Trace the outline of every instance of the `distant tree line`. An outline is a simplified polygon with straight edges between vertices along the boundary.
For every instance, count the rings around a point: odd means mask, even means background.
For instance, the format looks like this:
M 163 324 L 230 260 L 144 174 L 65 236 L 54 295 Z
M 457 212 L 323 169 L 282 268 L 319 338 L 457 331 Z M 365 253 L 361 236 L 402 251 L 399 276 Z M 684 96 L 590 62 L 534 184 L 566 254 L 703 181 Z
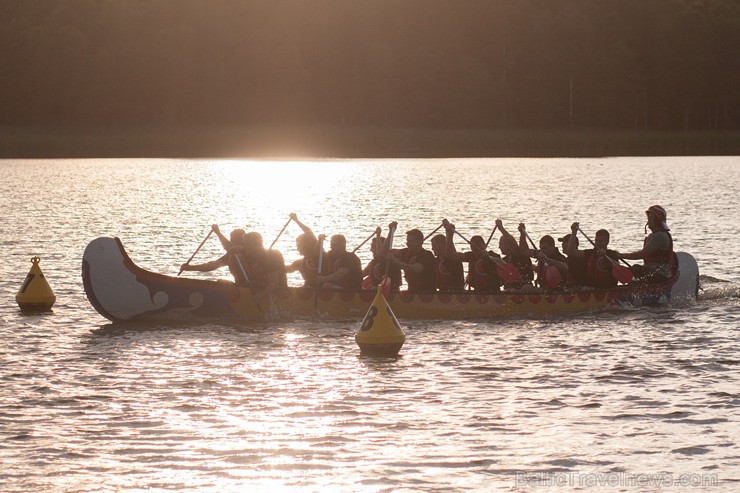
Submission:
M 55 125 L 108 126 L 167 125 L 218 126 L 291 124 L 415 128 L 589 128 L 671 130 L 739 129 L 740 125 L 740 4 L 737 0 L 43 0 L 1 0 L 0 5 L 0 125 Z

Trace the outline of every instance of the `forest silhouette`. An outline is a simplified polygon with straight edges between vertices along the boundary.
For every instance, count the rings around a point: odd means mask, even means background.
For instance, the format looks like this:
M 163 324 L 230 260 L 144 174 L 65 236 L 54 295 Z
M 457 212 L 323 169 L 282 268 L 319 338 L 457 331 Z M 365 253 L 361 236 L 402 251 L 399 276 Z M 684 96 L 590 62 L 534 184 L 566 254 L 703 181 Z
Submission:
M 0 155 L 87 154 L 231 155 L 290 152 L 317 155 L 380 155 L 406 153 L 428 155 L 508 154 L 570 154 L 622 152 L 737 152 L 740 115 L 740 2 L 733 0 L 392 0 L 3 0 L 0 4 L 0 130 Z M 685 146 L 693 139 L 698 147 Z

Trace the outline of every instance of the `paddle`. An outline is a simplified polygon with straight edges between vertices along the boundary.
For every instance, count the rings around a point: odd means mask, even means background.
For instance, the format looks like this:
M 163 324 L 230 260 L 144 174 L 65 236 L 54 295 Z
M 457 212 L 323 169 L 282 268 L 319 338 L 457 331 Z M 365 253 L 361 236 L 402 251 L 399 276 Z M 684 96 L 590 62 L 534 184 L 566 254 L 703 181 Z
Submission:
M 352 249 L 352 253 L 355 253 L 363 246 L 372 238 L 375 236 L 379 236 L 381 231 L 379 227 L 364 240 L 353 250 Z
M 373 251 L 374 260 L 380 248 L 380 240 L 382 232 L 381 228 L 377 227 L 374 233 L 369 237 L 375 236 L 375 247 Z M 361 283 L 361 288 L 364 290 L 370 290 L 373 286 L 373 273 L 371 270 L 368 275 L 364 277 Z M 356 248 L 353 252 L 360 248 L 361 244 Z M 373 271 L 375 268 L 373 265 Z
M 384 276 L 379 285 L 379 289 L 382 291 L 383 295 L 387 298 L 391 291 L 392 283 L 391 279 L 389 275 L 390 263 L 390 258 L 386 262 L 386 263 Z M 389 242 L 388 251 L 392 249 L 393 240 L 395 232 L 395 228 L 389 230 L 389 236 L 387 240 Z
M 495 266 L 496 272 L 505 282 L 510 283 L 520 280 L 520 273 L 516 267 L 503 261 L 503 260 L 487 255 L 487 258 L 494 262 Z M 455 233 L 467 243 L 472 248 L 474 248 L 471 242 L 464 236 L 455 229 Z
M 323 247 L 323 243 L 325 239 L 325 235 L 319 235 L 319 254 L 317 276 L 319 276 L 322 274 L 323 260 L 324 251 Z M 321 286 L 317 285 L 315 290 L 314 299 L 314 311 L 318 313 L 318 293 Z
M 487 249 L 498 227 L 498 225 L 495 225 L 485 245 L 486 249 Z
M 213 229 L 211 229 L 192 255 L 187 261 L 184 265 L 189 265 L 192 260 L 203 246 L 205 243 L 209 238 L 213 232 Z M 183 267 L 181 265 L 181 268 L 177 275 L 178 276 L 180 276 L 183 271 Z
M 613 259 L 607 255 L 603 255 L 608 259 L 612 266 L 611 270 L 613 275 L 620 283 L 625 284 L 629 283 L 634 277 L 630 269 L 621 265 Z M 578 231 L 590 242 L 592 246 L 596 247 L 595 243 L 591 239 L 579 226 Z
M 439 229 L 443 227 L 444 223 L 442 223 L 430 233 L 424 237 L 423 241 L 425 241 L 430 237 L 436 233 Z
M 272 243 L 268 249 L 269 250 L 271 250 L 288 226 L 292 219 L 292 217 L 288 219 L 288 220 L 285 224 Z
M 545 280 L 548 286 L 552 288 L 558 287 L 561 281 L 561 275 L 556 266 L 550 265 L 547 261 L 543 261 L 545 269 Z M 523 226 L 522 231 L 534 249 L 535 253 L 539 253 L 539 251 Z

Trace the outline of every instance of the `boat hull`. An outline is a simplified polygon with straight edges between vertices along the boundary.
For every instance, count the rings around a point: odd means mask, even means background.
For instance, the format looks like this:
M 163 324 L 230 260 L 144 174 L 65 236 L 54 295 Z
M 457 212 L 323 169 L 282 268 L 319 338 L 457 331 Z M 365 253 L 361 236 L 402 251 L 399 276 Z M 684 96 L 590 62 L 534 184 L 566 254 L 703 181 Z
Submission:
M 129 257 L 119 239 L 106 237 L 93 240 L 87 247 L 83 256 L 82 275 L 85 292 L 93 307 L 102 315 L 112 321 L 155 320 L 190 321 L 200 319 L 234 318 L 245 321 L 278 318 L 295 318 L 324 317 L 340 319 L 362 319 L 375 296 L 371 291 L 345 292 L 296 287 L 289 287 L 269 300 L 256 301 L 248 287 L 237 286 L 233 282 L 203 280 L 162 275 L 138 267 Z M 476 295 L 468 292 L 452 294 L 441 293 L 427 294 L 393 293 L 386 299 L 398 319 L 441 319 L 458 320 L 515 317 L 542 317 L 568 314 L 600 309 L 612 305 L 636 306 L 695 301 L 698 278 L 696 263 L 690 255 L 681 252 L 679 274 L 664 284 L 626 286 L 608 290 L 590 290 L 545 294 L 500 293 L 489 295 Z

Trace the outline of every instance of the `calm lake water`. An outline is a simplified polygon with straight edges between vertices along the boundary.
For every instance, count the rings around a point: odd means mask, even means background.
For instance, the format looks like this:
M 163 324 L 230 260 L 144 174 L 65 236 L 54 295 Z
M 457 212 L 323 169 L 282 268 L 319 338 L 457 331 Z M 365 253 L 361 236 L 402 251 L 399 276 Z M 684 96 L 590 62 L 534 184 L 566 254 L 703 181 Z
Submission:
M 740 157 L 689 158 L 509 159 L 282 162 L 179 160 L 0 161 L 0 253 L 0 492 L 275 491 L 493 491 L 614 490 L 737 491 L 740 487 L 740 274 L 735 251 L 740 241 Z M 353 336 L 360 322 L 315 320 L 280 322 L 267 325 L 115 326 L 97 314 L 85 298 L 79 271 L 86 243 L 99 236 L 119 236 L 135 262 L 148 269 L 174 276 L 216 222 L 226 231 L 241 225 L 261 232 L 268 246 L 293 211 L 318 233 L 344 233 L 353 248 L 378 227 L 397 219 L 400 232 L 416 226 L 429 233 L 446 216 L 464 233 L 488 235 L 497 216 L 513 231 L 524 220 L 533 236 L 565 234 L 576 219 L 588 233 L 603 227 L 612 231 L 612 247 L 625 252 L 641 248 L 646 208 L 656 203 L 666 207 L 677 250 L 691 252 L 699 262 L 703 290 L 698 304 L 690 307 L 609 311 L 564 318 L 402 323 L 408 339 L 398 359 L 361 359 Z M 58 299 L 52 314 L 21 315 L 14 300 L 36 254 L 42 258 L 41 266 Z M 299 229 L 291 224 L 276 245 L 289 261 L 297 258 L 294 241 Z M 222 254 L 217 240 L 209 240 L 194 261 L 208 261 Z M 226 270 L 199 276 L 228 279 Z

